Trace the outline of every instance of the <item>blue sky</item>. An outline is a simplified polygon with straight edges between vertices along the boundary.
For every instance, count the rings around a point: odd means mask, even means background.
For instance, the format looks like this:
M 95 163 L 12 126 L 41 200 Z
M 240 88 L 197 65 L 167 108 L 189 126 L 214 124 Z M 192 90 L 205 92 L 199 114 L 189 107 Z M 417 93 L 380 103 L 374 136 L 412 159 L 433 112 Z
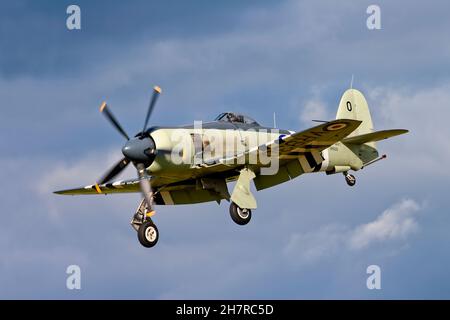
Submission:
M 1 177 L 4 185 L 0 198 L 0 298 L 146 298 L 150 299 L 241 298 L 366 298 L 450 298 L 449 215 L 448 179 L 449 147 L 450 55 L 448 1 L 380 1 L 382 30 L 366 29 L 366 8 L 374 1 L 220 1 L 133 1 L 129 3 L 118 1 L 2 1 L 0 8 L 0 83 Z M 101 101 L 107 100 L 129 134 L 140 129 L 153 84 L 164 88 L 151 122 L 160 125 L 176 125 L 211 119 L 224 110 L 240 110 L 269 125 L 276 111 L 278 126 L 296 131 L 313 125 L 311 118 L 333 119 L 341 95 L 355 74 L 354 86 L 367 96 L 376 129 L 407 128 L 411 133 L 379 144 L 380 153 L 387 153 L 388 159 L 357 173 L 358 184 L 350 190 L 342 176 L 308 175 L 257 194 L 258 206 L 251 223 L 242 229 L 230 220 L 227 204 L 210 203 L 191 206 L 159 207 L 155 220 L 160 231 L 160 243 L 150 251 L 141 247 L 128 223 L 141 195 L 116 195 L 104 197 L 63 197 L 52 194 L 53 190 L 92 183 L 119 158 L 123 140 L 97 111 Z M 82 8 L 82 29 L 76 32 L 65 29 L 66 7 L 74 2 Z M 82 267 L 82 290 L 66 290 L 66 268 L 73 263 Z M 382 290 L 366 289 L 366 266 L 378 264 L 382 271 Z M 134 177 L 134 170 L 126 170 L 124 177 Z

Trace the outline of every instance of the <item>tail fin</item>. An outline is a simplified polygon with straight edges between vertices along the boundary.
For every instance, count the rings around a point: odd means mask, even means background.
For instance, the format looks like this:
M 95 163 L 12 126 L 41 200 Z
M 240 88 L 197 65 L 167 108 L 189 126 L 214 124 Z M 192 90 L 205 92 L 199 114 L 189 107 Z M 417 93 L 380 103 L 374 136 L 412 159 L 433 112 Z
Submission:
M 336 116 L 336 119 L 351 119 L 358 120 L 362 121 L 361 125 L 349 136 L 363 135 L 362 134 L 372 133 L 374 130 L 372 121 L 371 116 L 367 102 L 363 94 L 359 91 L 355 89 L 347 89 L 341 98 Z
M 334 171 L 337 166 L 345 166 L 347 161 L 353 169 L 364 166 L 364 164 L 371 163 L 378 157 L 378 153 L 375 142 L 405 133 L 409 130 L 399 129 L 395 129 L 379 131 L 375 131 L 366 99 L 360 91 L 353 89 L 348 89 L 343 95 L 340 101 L 336 117 L 336 119 L 350 119 L 362 121 L 359 127 L 344 139 L 341 142 L 349 149 L 342 149 L 351 151 L 346 160 L 342 163 L 335 159 Z M 331 162 L 331 153 L 330 155 L 330 164 Z M 347 159 L 353 159 L 353 162 Z M 360 158 L 358 160 L 354 157 Z
M 384 159 L 386 156 L 379 157 L 375 142 L 409 132 L 403 129 L 394 129 L 375 132 L 368 105 L 366 99 L 360 91 L 351 88 L 344 92 L 339 104 L 337 112 L 336 119 L 348 119 L 361 121 L 361 124 L 348 136 L 334 146 L 324 150 L 322 154 L 324 161 L 320 170 L 324 171 L 328 174 L 340 172 L 346 172 L 351 169 L 356 171 L 379 160 Z
M 374 128 L 369 109 L 367 102 L 364 96 L 360 91 L 353 89 L 347 89 L 344 93 L 340 101 L 336 116 L 336 119 L 351 119 L 358 120 L 362 121 L 361 125 L 353 132 L 348 136 L 349 138 L 374 132 Z M 367 144 L 373 148 L 376 148 L 375 142 L 367 142 Z

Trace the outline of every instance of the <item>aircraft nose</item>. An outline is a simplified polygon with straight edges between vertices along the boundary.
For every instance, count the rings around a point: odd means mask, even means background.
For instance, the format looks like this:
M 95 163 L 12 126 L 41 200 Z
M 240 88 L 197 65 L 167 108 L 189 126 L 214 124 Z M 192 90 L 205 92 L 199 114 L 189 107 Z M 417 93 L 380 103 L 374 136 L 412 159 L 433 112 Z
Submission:
M 146 137 L 148 138 L 138 138 L 130 139 L 125 145 L 122 149 L 122 152 L 124 156 L 135 162 L 148 164 L 152 162 L 154 158 L 156 150 L 155 149 L 155 145 L 152 138 Z

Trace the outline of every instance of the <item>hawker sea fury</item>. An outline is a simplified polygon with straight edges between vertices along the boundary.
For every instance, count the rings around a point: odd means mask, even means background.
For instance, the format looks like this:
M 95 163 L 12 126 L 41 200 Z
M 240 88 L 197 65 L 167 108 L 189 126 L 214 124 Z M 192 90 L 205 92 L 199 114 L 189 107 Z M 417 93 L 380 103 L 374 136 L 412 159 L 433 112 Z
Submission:
M 131 139 L 104 102 L 99 109 L 127 141 L 122 149 L 123 158 L 107 172 L 94 184 L 79 188 L 54 192 L 65 195 L 100 194 L 142 192 L 143 197 L 131 221 L 131 225 L 137 232 L 140 243 L 146 247 L 152 247 L 158 242 L 159 232 L 152 218 L 155 213 L 155 205 L 174 205 L 226 200 L 230 202 L 230 214 L 233 221 L 241 226 L 248 223 L 257 204 L 250 187 L 252 180 L 257 191 L 274 186 L 307 173 L 322 172 L 329 174 L 342 173 L 349 187 L 355 185 L 356 180 L 349 170 L 357 171 L 385 157 L 378 154 L 375 142 L 408 132 L 402 129 L 374 131 L 368 105 L 362 93 L 354 89 L 346 90 L 340 101 L 335 121 L 323 121 L 318 125 L 303 131 L 297 132 L 262 126 L 251 118 L 237 113 L 228 112 L 220 114 L 214 121 L 205 123 L 194 122 L 194 125 L 174 127 L 148 127 L 148 122 L 161 91 L 160 87 L 155 87 L 145 119 L 143 129 Z M 112 181 L 131 162 L 136 169 L 138 178 L 129 180 Z M 237 181 L 231 195 L 226 184 L 231 181 Z

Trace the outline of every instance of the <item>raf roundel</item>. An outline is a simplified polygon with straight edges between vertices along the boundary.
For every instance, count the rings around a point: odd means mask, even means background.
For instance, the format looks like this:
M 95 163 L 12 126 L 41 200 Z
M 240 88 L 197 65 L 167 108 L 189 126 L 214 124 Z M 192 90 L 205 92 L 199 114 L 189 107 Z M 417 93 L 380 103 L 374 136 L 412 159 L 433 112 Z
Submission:
M 340 130 L 348 126 L 347 125 L 346 123 L 333 123 L 335 124 L 330 124 L 330 125 L 325 127 L 324 130 L 327 131 L 335 131 Z

